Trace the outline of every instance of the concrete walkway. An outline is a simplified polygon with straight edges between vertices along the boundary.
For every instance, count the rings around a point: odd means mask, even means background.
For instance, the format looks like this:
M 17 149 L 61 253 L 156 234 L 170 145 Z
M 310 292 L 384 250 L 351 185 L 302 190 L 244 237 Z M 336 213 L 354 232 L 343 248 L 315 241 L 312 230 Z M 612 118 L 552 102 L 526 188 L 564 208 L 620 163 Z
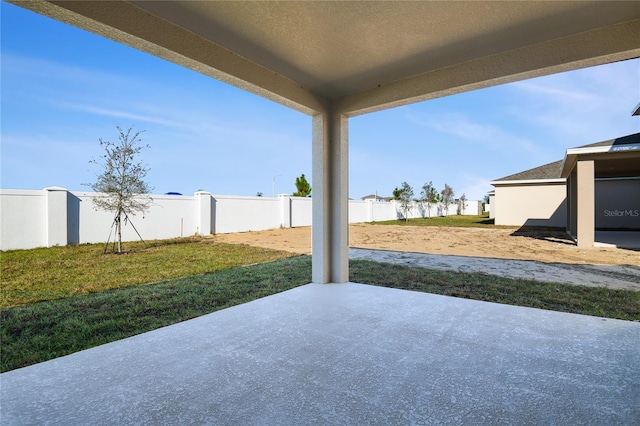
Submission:
M 311 284 L 165 328 L 47 362 L 0 375 L 1 425 L 38 424 L 83 425 L 163 424 L 172 425 L 267 425 L 529 424 L 640 425 L 640 323 L 560 313 L 351 283 L 331 285 Z
M 583 265 L 560 263 L 547 263 L 536 261 L 529 261 L 445 255 L 435 255 L 429 254 L 350 248 L 349 253 L 350 259 L 363 259 L 431 269 L 465 272 L 479 272 L 513 278 L 519 278 L 532 279 L 540 281 L 621 289 L 640 290 L 640 266 Z

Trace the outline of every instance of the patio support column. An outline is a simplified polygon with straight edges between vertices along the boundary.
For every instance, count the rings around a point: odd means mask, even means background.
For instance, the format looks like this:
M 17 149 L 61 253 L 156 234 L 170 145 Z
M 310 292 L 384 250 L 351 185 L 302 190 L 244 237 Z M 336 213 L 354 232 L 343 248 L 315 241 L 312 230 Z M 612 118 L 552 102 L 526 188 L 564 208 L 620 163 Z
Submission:
M 312 282 L 317 283 L 343 283 L 348 281 L 348 120 L 347 116 L 329 111 L 313 116 L 313 146 L 312 153 L 313 163 L 312 210 Z
M 577 192 L 577 243 L 578 247 L 593 247 L 595 239 L 595 179 L 594 160 L 578 160 L 576 166 L 577 172 L 576 176 Z

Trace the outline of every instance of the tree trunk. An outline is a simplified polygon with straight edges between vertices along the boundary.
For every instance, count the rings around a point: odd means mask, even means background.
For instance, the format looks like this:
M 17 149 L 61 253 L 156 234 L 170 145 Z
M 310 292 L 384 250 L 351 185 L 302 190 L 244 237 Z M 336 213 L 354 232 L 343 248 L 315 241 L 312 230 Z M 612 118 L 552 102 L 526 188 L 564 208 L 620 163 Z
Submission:
M 122 243 L 121 228 L 121 211 L 118 211 L 117 220 L 117 236 L 118 244 L 117 242 L 118 249 L 118 253 L 121 253 L 122 251 L 121 247 Z

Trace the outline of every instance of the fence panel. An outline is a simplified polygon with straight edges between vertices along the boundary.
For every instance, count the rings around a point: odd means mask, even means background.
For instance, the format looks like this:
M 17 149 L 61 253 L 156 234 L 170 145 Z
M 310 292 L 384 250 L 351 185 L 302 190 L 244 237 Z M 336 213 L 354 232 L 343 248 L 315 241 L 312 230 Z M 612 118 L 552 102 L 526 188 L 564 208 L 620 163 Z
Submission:
M 149 211 L 130 216 L 123 225 L 123 241 L 133 241 L 139 239 L 138 233 L 146 240 L 182 237 L 198 234 L 243 232 L 293 227 L 312 226 L 312 199 L 282 195 L 275 197 L 251 197 L 216 195 L 200 191 L 191 196 L 173 195 L 151 195 L 153 201 Z M 101 195 L 93 192 L 69 191 L 63 188 L 50 187 L 43 190 L 0 190 L 0 250 L 23 249 L 45 246 L 105 242 L 109 238 L 114 239 L 114 213 L 96 209 L 92 200 Z M 400 204 L 394 200 L 390 202 L 349 200 L 349 223 L 355 223 L 392 220 L 405 217 Z M 409 218 L 425 217 L 429 214 L 423 204 L 412 202 L 407 213 Z M 446 213 L 442 205 L 434 205 L 431 210 L 431 216 L 441 216 Z M 457 205 L 450 205 L 449 214 L 457 214 Z

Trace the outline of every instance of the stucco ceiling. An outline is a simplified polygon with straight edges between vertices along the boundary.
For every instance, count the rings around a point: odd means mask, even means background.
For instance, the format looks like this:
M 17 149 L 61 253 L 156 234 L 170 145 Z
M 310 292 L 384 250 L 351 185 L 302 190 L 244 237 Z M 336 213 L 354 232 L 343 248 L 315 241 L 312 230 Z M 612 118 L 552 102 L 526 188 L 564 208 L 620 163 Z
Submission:
M 184 27 L 208 40 L 213 41 L 295 81 L 325 97 L 334 98 L 373 88 L 381 84 L 473 59 L 514 49 L 527 45 L 557 38 L 628 20 L 639 12 L 640 6 L 637 2 L 627 2 L 615 8 L 602 3 L 546 2 L 306 2 L 186 2 L 179 3 L 138 1 L 135 5 Z
M 640 56 L 640 2 L 483 2 L 439 2 L 423 1 L 401 2 L 342 2 L 214 1 L 34 2 L 13 1 L 20 5 L 157 55 L 309 113 L 331 106 L 351 115 L 519 79 Z

